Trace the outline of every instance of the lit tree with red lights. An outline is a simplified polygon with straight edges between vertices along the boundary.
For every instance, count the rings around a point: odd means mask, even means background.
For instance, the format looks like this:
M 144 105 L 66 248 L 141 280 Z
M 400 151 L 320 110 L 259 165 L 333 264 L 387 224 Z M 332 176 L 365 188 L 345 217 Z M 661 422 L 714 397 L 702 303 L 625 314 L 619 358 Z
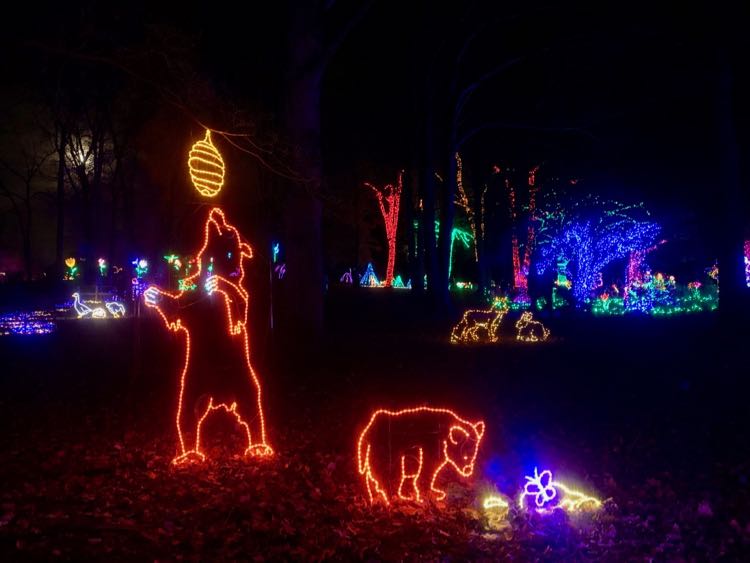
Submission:
M 514 289 L 516 293 L 516 299 L 528 302 L 528 277 L 530 270 L 531 259 L 535 244 L 536 236 L 535 228 L 537 195 L 539 188 L 537 181 L 537 174 L 540 167 L 536 165 L 528 171 L 528 214 L 526 240 L 524 245 L 523 258 L 521 256 L 518 232 L 519 222 L 519 216 L 516 189 L 509 177 L 505 177 L 505 185 L 508 196 L 509 209 L 512 225 L 512 257 Z
M 391 287 L 393 282 L 394 274 L 398 220 L 399 208 L 403 182 L 403 170 L 398 175 L 398 181 L 396 185 L 390 184 L 386 184 L 383 188 L 379 188 L 369 183 L 365 183 L 376 195 L 384 222 L 388 244 L 388 259 L 385 280 L 385 287 Z

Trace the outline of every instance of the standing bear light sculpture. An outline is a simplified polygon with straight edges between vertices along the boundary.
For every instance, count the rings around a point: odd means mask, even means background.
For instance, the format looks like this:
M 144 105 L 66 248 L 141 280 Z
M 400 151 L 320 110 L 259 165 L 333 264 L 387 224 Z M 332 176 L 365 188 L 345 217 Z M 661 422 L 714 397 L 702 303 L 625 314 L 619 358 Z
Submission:
M 265 423 L 262 406 L 260 381 L 251 363 L 247 326 L 249 295 L 243 286 L 245 275 L 243 260 L 252 258 L 252 248 L 243 241 L 237 229 L 226 221 L 224 213 L 217 207 L 209 211 L 204 230 L 204 239 L 195 261 L 197 270 L 183 281 L 180 287 L 193 288 L 171 293 L 152 285 L 144 293 L 145 304 L 158 312 L 168 329 L 183 335 L 185 354 L 179 381 L 176 422 L 180 450 L 173 463 L 205 460 L 205 455 L 201 448 L 201 429 L 207 418 L 216 411 L 223 411 L 235 418 L 246 437 L 245 455 L 269 456 L 274 453 L 266 438 Z
M 426 494 L 439 501 L 445 498 L 446 492 L 439 487 L 438 481 L 444 469 L 451 468 L 462 477 L 470 477 L 473 473 L 480 443 L 484 433 L 484 422 L 471 423 L 448 409 L 423 406 L 395 411 L 380 409 L 372 414 L 357 443 L 357 465 L 371 503 L 381 500 L 388 506 L 393 497 L 422 503 Z

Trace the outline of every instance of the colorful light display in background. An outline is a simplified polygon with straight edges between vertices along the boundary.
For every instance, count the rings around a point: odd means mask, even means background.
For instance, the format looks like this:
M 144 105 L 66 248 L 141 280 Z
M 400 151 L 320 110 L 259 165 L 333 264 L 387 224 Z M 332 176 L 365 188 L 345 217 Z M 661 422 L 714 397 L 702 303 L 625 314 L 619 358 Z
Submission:
M 190 150 L 188 160 L 188 166 L 192 183 L 196 190 L 204 197 L 215 197 L 220 191 L 224 183 L 225 168 L 223 158 L 212 142 L 210 130 L 206 130 L 204 139 L 195 143 Z
M 523 311 L 530 308 L 530 303 L 526 301 L 512 300 L 511 301 L 507 295 L 500 295 L 492 298 L 491 302 L 491 307 L 495 309 L 509 311 Z
M 395 289 L 411 289 L 412 287 L 411 281 L 410 279 L 405 283 L 400 275 L 397 275 L 394 279 L 392 287 Z
M 453 327 L 450 337 L 450 342 L 454 344 L 461 343 L 477 343 L 481 342 L 492 343 L 498 342 L 500 338 L 499 331 L 502 321 L 508 309 L 499 309 L 492 307 L 488 310 L 476 310 L 472 309 L 465 311 L 459 323 Z
M 0 315 L 0 336 L 19 335 L 39 335 L 50 334 L 56 330 L 56 325 L 52 314 L 48 311 L 43 311 L 20 312 L 9 313 Z
M 461 477 L 470 477 L 473 473 L 476 459 L 485 428 L 484 421 L 472 423 L 460 417 L 450 409 L 422 406 L 394 411 L 379 409 L 373 413 L 357 441 L 357 467 L 371 503 L 381 500 L 388 506 L 393 498 L 422 502 L 425 498 L 425 493 L 432 495 L 436 500 L 443 500 L 447 493 L 438 486 L 438 479 L 445 468 L 453 468 Z M 392 469 L 388 464 L 397 463 L 398 481 L 392 477 Z M 394 445 L 394 438 L 398 436 L 398 443 Z
M 454 256 L 454 248 L 457 241 L 463 244 L 466 249 L 470 248 L 471 244 L 475 239 L 471 233 L 454 227 L 451 234 L 451 241 L 449 257 L 449 270 L 448 272 L 449 280 L 452 275 Z
M 163 259 L 176 271 L 180 271 L 182 267 L 182 262 L 179 256 L 174 254 L 163 255 Z
M 284 263 L 280 263 L 282 264 L 277 264 L 274 268 L 274 272 L 276 273 L 278 281 L 284 279 L 286 272 L 286 264 Z
M 272 263 L 277 263 L 279 257 L 280 251 L 280 244 L 281 243 L 276 242 L 272 243 Z
M 137 278 L 141 279 L 147 274 L 149 270 L 149 266 L 148 261 L 144 258 L 137 258 L 130 263 L 135 266 L 134 271 Z
M 383 188 L 379 188 L 369 183 L 364 184 L 374 192 L 377 199 L 384 223 L 388 247 L 388 260 L 384 285 L 389 288 L 393 283 L 395 264 L 398 221 L 400 202 L 403 184 L 403 170 L 399 174 L 397 184 L 386 184 Z
M 554 481 L 550 470 L 545 470 L 540 473 L 536 467 L 533 476 L 527 476 L 523 491 L 519 497 L 518 504 L 520 509 L 533 508 L 539 513 L 550 513 L 557 509 L 561 509 L 571 513 L 582 510 L 597 510 L 602 504 L 600 500 L 573 489 L 560 482 Z
M 80 293 L 76 292 L 72 294 L 73 301 L 72 308 L 79 319 L 85 318 L 104 319 L 109 317 L 117 319 L 125 316 L 125 308 L 123 304 L 117 301 L 102 301 L 98 299 L 85 301 L 81 300 Z
M 555 266 L 561 257 L 573 265 L 572 293 L 579 308 L 589 302 L 596 287 L 599 274 L 613 261 L 629 256 L 632 252 L 645 250 L 654 244 L 660 229 L 658 224 L 650 220 L 650 215 L 642 204 L 628 205 L 612 200 L 603 200 L 595 196 L 587 196 L 564 205 L 557 202 L 538 213 L 539 227 L 537 272 L 541 274 Z
M 512 227 L 511 239 L 512 247 L 513 280 L 515 295 L 514 301 L 530 302 L 528 295 L 528 276 L 530 271 L 531 257 L 535 247 L 536 233 L 535 229 L 536 215 L 536 200 L 539 189 L 536 179 L 539 168 L 538 164 L 530 170 L 528 176 L 528 191 L 529 197 L 527 231 L 523 259 L 521 259 L 518 234 L 518 211 L 517 196 L 515 188 L 510 180 L 506 177 L 505 184 L 508 195 L 509 209 Z
M 460 291 L 472 291 L 476 288 L 472 282 L 462 281 L 455 281 L 453 285 L 453 289 Z
M 353 279 L 351 267 L 348 271 L 344 272 L 339 281 L 344 284 L 348 285 L 352 285 L 353 283 Z
M 66 267 L 66 271 L 64 277 L 64 281 L 71 281 L 77 278 L 80 272 L 75 257 L 67 257 L 64 262 Z
M 745 271 L 746 285 L 750 288 L 750 240 L 746 240 L 744 243 L 744 259 Z
M 473 242 L 474 261 L 478 263 L 477 233 L 476 220 L 474 210 L 466 193 L 463 180 L 463 171 L 462 160 L 458 152 L 455 153 L 456 169 L 456 176 L 457 194 L 458 198 L 455 204 L 464 210 L 470 227 L 471 233 L 461 232 L 465 234 L 465 240 L 462 240 L 466 248 L 469 248 L 469 243 Z M 452 266 L 452 257 L 454 237 L 456 236 L 456 229 L 454 228 L 452 233 L 451 242 L 451 259 L 449 262 L 449 271 L 448 278 L 451 275 L 450 270 Z
M 686 286 L 678 284 L 674 276 L 666 276 L 660 273 L 653 275 L 647 271 L 643 276 L 641 282 L 636 282 L 631 286 L 624 289 L 624 297 L 617 295 L 617 286 L 612 286 L 613 292 L 604 291 L 591 303 L 591 313 L 600 316 L 614 316 L 632 313 L 649 314 L 653 316 L 669 316 L 677 314 L 686 314 L 717 310 L 719 302 L 718 283 L 703 284 L 699 281 L 690 282 Z
M 533 319 L 533 314 L 526 310 L 521 316 L 515 324 L 517 331 L 516 340 L 526 342 L 544 342 L 549 338 L 550 332 L 542 323 Z
M 105 277 L 107 273 L 108 265 L 105 259 L 103 258 L 99 258 L 97 262 L 99 273 L 101 277 Z
M 380 287 L 380 282 L 374 272 L 372 264 L 368 263 L 365 271 L 360 278 L 360 287 Z
M 630 253 L 625 274 L 625 287 L 629 287 L 636 283 L 642 282 L 645 272 L 649 270 L 644 258 L 650 253 L 657 249 L 661 245 L 665 244 L 668 240 L 664 239 L 645 249 L 641 250 L 635 250 Z
M 245 274 L 243 260 L 252 258 L 252 248 L 244 241 L 236 228 L 227 222 L 224 213 L 218 208 L 212 208 L 205 223 L 203 244 L 196 256 L 197 271 L 183 281 L 184 286 L 201 285 L 209 295 L 219 297 L 216 307 L 221 307 L 226 316 L 228 338 L 242 347 L 249 386 L 255 393 L 255 397 L 247 396 L 248 387 L 237 389 L 235 398 L 228 404 L 215 402 L 212 388 L 197 395 L 207 397 L 209 402 L 201 414 L 185 404 L 186 390 L 194 391 L 191 362 L 191 350 L 201 345 L 193 323 L 198 322 L 177 316 L 185 311 L 183 306 L 193 302 L 196 297 L 186 292 L 171 293 L 151 285 L 144 293 L 144 301 L 147 306 L 156 310 L 170 331 L 183 334 L 185 341 L 184 361 L 179 380 L 177 408 L 175 419 L 179 441 L 179 451 L 172 463 L 177 464 L 206 459 L 201 447 L 201 429 L 206 418 L 215 411 L 222 410 L 232 415 L 245 430 L 247 441 L 245 455 L 269 456 L 274 453 L 266 438 L 265 421 L 262 406 L 260 381 L 251 363 L 247 325 L 249 305 L 249 295 L 243 286 Z M 216 237 L 224 238 L 236 247 L 227 260 L 233 257 L 238 262 L 208 276 L 208 267 L 216 265 L 211 257 L 206 257 L 205 252 Z M 231 280 L 227 277 L 236 271 L 238 276 Z
M 543 248 L 538 266 L 540 274 L 551 266 L 551 262 L 561 256 L 569 258 L 577 267 L 572 291 L 578 305 L 580 306 L 589 301 L 600 272 L 612 261 L 625 257 L 631 252 L 649 246 L 660 230 L 657 224 L 648 222 L 638 223 L 617 221 L 612 224 L 599 222 L 595 224 L 590 221 L 570 223 Z

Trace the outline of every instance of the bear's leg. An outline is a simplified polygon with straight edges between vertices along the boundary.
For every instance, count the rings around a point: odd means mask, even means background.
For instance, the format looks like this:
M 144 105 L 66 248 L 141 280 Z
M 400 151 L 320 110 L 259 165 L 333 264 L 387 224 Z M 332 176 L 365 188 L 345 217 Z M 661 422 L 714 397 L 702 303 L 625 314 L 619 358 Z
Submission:
M 433 493 L 438 501 L 442 500 L 446 497 L 446 492 L 436 486 L 436 483 L 440 473 L 444 467 L 448 464 L 448 460 L 444 460 L 437 468 L 433 474 L 431 478 L 430 488 Z
M 368 472 L 365 476 L 366 487 L 367 489 L 371 504 L 374 504 L 378 498 L 382 499 L 385 504 L 389 505 L 388 495 L 382 488 L 380 484 L 372 474 Z
M 238 416 L 247 429 L 247 447 L 245 451 L 245 455 L 264 457 L 273 455 L 273 450 L 270 445 L 266 442 L 265 433 L 265 422 L 260 403 L 260 392 L 259 388 L 252 384 L 249 385 L 248 395 L 244 401 L 238 403 L 235 411 Z
M 183 387 L 179 396 L 176 418 L 177 431 L 180 444 L 180 452 L 172 461 L 173 464 L 180 464 L 201 461 L 205 461 L 205 456 L 200 450 L 200 426 L 203 421 L 211 410 L 212 406 L 211 400 L 204 401 L 194 409 L 194 405 L 189 404 L 186 398 L 192 396 L 184 392 L 186 391 Z
M 421 503 L 421 494 L 419 488 L 419 479 L 422 471 L 423 461 L 423 452 L 422 448 L 418 448 L 418 453 L 416 457 L 412 455 L 403 455 L 401 458 L 401 476 L 398 491 L 398 495 L 401 499 L 408 500 L 415 500 Z M 410 484 L 406 487 L 412 489 L 412 493 L 405 493 L 404 488 L 406 481 Z

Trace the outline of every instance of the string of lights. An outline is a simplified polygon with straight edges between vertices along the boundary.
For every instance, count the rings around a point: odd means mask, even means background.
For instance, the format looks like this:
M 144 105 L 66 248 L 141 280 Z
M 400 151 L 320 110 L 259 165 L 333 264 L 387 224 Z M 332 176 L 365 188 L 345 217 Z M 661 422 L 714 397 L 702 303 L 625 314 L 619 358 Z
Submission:
M 407 408 L 397 411 L 378 409 L 372 415 L 357 439 L 357 469 L 363 480 L 371 505 L 378 499 L 389 505 L 393 491 L 398 499 L 420 502 L 425 498 L 423 492 L 429 478 L 429 491 L 436 500 L 443 500 L 447 493 L 437 486 L 437 481 L 444 469 L 451 466 L 461 477 L 469 477 L 473 474 L 476 459 L 485 428 L 484 421 L 472 423 L 462 418 L 450 409 L 422 406 L 414 408 Z M 384 448 L 391 453 L 394 449 L 389 439 L 392 433 L 400 436 L 409 435 L 407 439 L 397 445 L 395 454 L 382 459 L 374 454 Z M 398 483 L 388 481 L 385 476 L 389 475 L 388 466 L 390 456 L 396 459 L 400 469 Z M 426 452 L 432 452 L 435 434 L 441 436 L 439 450 L 429 457 L 430 467 L 425 470 Z M 427 434 L 403 431 L 398 428 L 412 428 L 416 426 L 426 428 Z M 388 444 L 381 443 L 384 438 Z
M 388 260 L 384 285 L 389 288 L 393 282 L 395 263 L 398 221 L 400 202 L 403 184 L 403 170 L 399 174 L 397 184 L 386 184 L 383 188 L 379 188 L 369 183 L 364 184 L 375 193 L 384 222 L 388 247 Z
M 245 274 L 243 259 L 250 259 L 253 255 L 251 247 L 243 241 L 238 230 L 227 222 L 224 213 L 218 208 L 212 208 L 204 225 L 204 239 L 196 258 L 197 271 L 183 281 L 184 286 L 190 287 L 199 285 L 201 278 L 207 277 L 202 283 L 209 295 L 221 295 L 227 322 L 228 336 L 238 337 L 242 345 L 247 375 L 255 391 L 255 398 L 237 396 L 231 404 L 215 403 L 213 395 L 208 395 L 208 405 L 193 425 L 191 414 L 184 404 L 186 388 L 191 374 L 191 348 L 194 337 L 191 329 L 183 318 L 172 313 L 180 311 L 190 298 L 187 292 L 170 293 L 156 286 L 150 286 L 144 293 L 145 305 L 156 310 L 169 331 L 182 333 L 185 340 L 184 358 L 180 375 L 177 408 L 175 419 L 179 441 L 179 454 L 173 459 L 174 464 L 206 459 L 200 445 L 200 434 L 202 425 L 208 415 L 217 410 L 222 409 L 236 418 L 238 423 L 245 428 L 247 440 L 246 455 L 269 456 L 274 453 L 267 441 L 261 397 L 261 383 L 251 363 L 247 323 L 249 304 L 249 296 L 243 285 Z M 206 276 L 202 270 L 214 261 L 205 254 L 211 240 L 216 236 L 226 236 L 237 246 L 234 255 L 238 263 L 235 280 L 230 280 L 219 273 Z M 187 443 L 187 432 L 193 432 L 195 437 L 193 443 Z M 233 305 L 239 305 L 240 315 L 235 314 Z M 251 433 L 251 422 L 257 425 L 256 431 Z
M 562 483 L 554 481 L 550 470 L 545 470 L 540 473 L 536 467 L 533 476 L 527 476 L 523 491 L 519 497 L 518 504 L 521 509 L 528 508 L 533 499 L 533 507 L 538 513 L 548 514 L 557 509 L 561 509 L 567 512 L 575 512 L 581 510 L 597 510 L 602 504 L 600 500 L 573 489 Z

